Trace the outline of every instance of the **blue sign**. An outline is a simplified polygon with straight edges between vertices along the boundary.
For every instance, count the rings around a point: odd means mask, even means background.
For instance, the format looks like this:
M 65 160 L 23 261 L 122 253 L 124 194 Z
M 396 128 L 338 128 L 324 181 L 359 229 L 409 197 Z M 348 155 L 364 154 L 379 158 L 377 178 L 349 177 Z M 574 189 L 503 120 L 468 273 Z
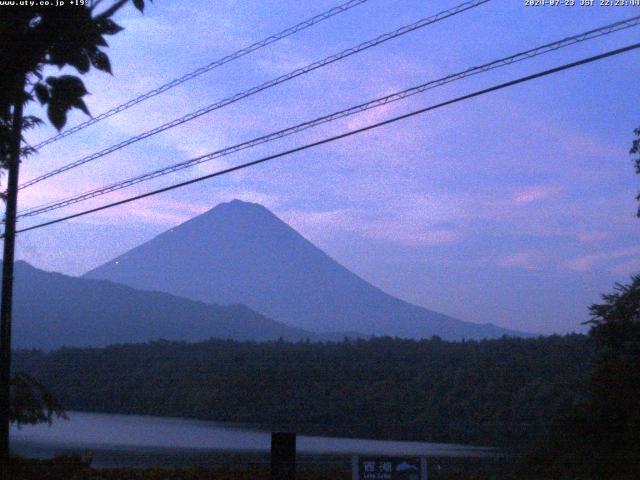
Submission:
M 355 456 L 352 462 L 352 480 L 427 480 L 427 470 L 426 459 L 423 457 L 359 457 Z

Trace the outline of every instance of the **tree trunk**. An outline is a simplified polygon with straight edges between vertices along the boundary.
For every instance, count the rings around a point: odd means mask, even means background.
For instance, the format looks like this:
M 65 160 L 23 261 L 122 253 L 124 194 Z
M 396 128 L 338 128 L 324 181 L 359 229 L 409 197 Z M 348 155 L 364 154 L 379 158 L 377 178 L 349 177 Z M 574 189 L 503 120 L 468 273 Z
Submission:
M 22 78 L 16 91 L 14 107 L 11 126 L 12 134 L 7 167 L 8 177 L 5 220 L 4 245 L 1 300 L 0 311 L 0 462 L 6 466 L 9 458 L 10 390 L 11 368 L 11 327 L 15 240 L 18 182 L 22 129 L 25 79 Z

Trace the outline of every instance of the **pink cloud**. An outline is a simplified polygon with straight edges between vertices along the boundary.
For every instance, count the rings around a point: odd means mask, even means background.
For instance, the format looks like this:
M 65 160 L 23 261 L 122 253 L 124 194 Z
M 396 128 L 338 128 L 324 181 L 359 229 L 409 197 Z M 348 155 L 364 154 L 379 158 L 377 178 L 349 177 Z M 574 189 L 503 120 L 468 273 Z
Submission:
M 459 241 L 462 237 L 461 233 L 453 229 L 436 229 L 425 226 L 424 228 L 406 228 L 402 222 L 394 224 L 390 224 L 386 222 L 365 226 L 362 232 L 365 236 L 372 238 L 401 244 L 407 246 L 434 246 L 452 243 Z
M 321 212 L 287 211 L 283 216 L 287 222 L 304 233 L 308 232 L 314 237 L 322 231 L 334 230 L 353 232 L 367 238 L 409 246 L 434 246 L 456 242 L 462 239 L 462 233 L 452 228 L 443 228 L 433 227 L 427 220 L 416 218 L 407 218 L 403 214 L 394 218 L 378 219 L 370 219 L 365 212 L 356 210 L 334 210 Z
M 519 268 L 527 270 L 537 270 L 541 268 L 541 265 L 545 258 L 546 257 L 536 252 L 526 251 L 518 252 L 498 257 L 496 262 L 497 266 L 505 268 Z
M 582 242 L 596 242 L 604 240 L 609 238 L 612 236 L 611 232 L 597 231 L 583 231 L 576 234 L 577 239 Z
M 617 276 L 623 277 L 627 277 L 636 274 L 640 273 L 640 256 L 629 259 L 623 262 L 617 264 L 610 268 L 609 272 Z
M 626 261 L 618 264 L 618 266 L 627 265 L 631 262 L 637 262 L 640 258 L 640 247 L 632 247 L 606 252 L 598 253 L 576 257 L 564 263 L 568 269 L 579 272 L 588 272 L 598 268 L 604 267 L 612 261 L 622 259 Z M 613 267 L 612 272 L 616 273 L 618 267 Z
M 558 193 L 562 190 L 560 187 L 551 185 L 536 185 L 522 189 L 521 189 L 513 195 L 513 200 L 516 204 L 525 205 L 557 196 Z

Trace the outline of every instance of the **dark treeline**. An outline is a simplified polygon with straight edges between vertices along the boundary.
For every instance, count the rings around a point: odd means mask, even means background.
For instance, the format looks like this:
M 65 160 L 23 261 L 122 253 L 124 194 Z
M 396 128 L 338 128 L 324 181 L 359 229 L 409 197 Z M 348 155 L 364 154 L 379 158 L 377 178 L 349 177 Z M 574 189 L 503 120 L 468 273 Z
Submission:
M 380 438 L 454 442 L 506 446 L 524 446 L 543 435 L 555 417 L 568 413 L 588 396 L 588 379 L 596 353 L 590 339 L 580 334 L 524 339 L 507 338 L 475 342 L 446 342 L 436 338 L 420 341 L 384 338 L 333 343 L 244 343 L 216 340 L 192 344 L 160 341 L 146 344 L 119 345 L 100 349 L 62 349 L 49 353 L 34 351 L 16 351 L 14 367 L 40 378 L 67 409 L 172 416 L 296 428 L 299 432 Z

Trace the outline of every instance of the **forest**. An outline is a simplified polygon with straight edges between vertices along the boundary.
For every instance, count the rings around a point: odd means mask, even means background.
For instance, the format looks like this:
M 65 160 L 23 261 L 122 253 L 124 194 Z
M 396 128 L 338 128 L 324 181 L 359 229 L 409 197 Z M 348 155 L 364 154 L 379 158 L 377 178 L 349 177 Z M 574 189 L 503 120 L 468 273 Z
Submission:
M 505 337 L 497 340 L 446 342 L 437 337 L 418 341 L 385 337 L 332 343 L 286 342 L 251 343 L 220 340 L 192 343 L 159 341 L 142 344 L 115 345 L 104 348 L 63 348 L 55 351 L 21 350 L 15 353 L 14 368 L 39 378 L 67 410 L 176 416 L 239 423 L 269 428 L 291 428 L 301 433 L 388 439 L 439 441 L 526 449 L 548 433 L 554 419 L 567 415 L 589 397 L 589 378 L 597 354 L 592 338 L 575 334 L 525 339 Z

